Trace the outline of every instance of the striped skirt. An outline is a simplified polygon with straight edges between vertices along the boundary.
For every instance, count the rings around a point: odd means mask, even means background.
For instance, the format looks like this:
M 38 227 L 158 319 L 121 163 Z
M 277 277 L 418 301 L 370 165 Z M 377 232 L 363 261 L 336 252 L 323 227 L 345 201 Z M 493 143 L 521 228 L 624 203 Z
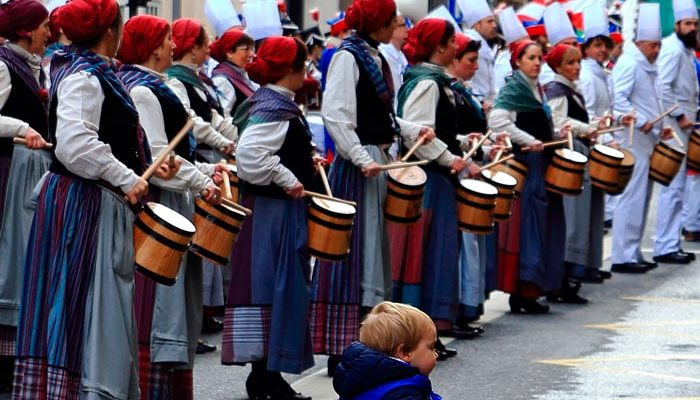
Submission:
M 358 339 L 360 319 L 360 306 L 371 307 L 391 297 L 391 268 L 388 242 L 384 222 L 384 203 L 386 195 L 386 175 L 383 173 L 374 178 L 365 178 L 360 169 L 341 157 L 336 157 L 329 172 L 329 182 L 334 196 L 357 202 L 357 207 L 351 239 L 349 259 L 342 262 L 317 262 L 314 269 L 311 292 L 312 302 L 311 322 L 314 352 L 318 354 L 340 355 L 349 344 Z M 375 161 L 381 164 L 389 163 L 387 155 L 376 146 L 365 146 L 366 150 Z
M 232 279 L 227 300 L 222 341 L 222 363 L 228 365 L 267 360 L 267 370 L 298 374 L 314 365 L 309 324 L 309 289 L 310 263 L 306 248 L 307 234 L 306 215 L 307 205 L 304 199 L 280 199 L 261 196 L 243 195 L 241 204 L 253 210 L 253 215 L 245 221 L 234 248 L 235 256 L 232 263 Z
M 24 262 L 35 205 L 31 200 L 35 187 L 50 165 L 51 157 L 48 152 L 27 149 L 25 146 L 15 145 L 10 173 L 7 186 L 13 189 L 7 192 L 4 209 L 5 214 L 0 232 L 0 292 L 0 331 L 5 331 L 0 334 L 0 356 L 15 356 L 15 340 L 21 285 L 21 266 Z
M 49 173 L 42 185 L 30 234 L 24 269 L 17 338 L 17 359 L 13 399 L 135 399 L 139 397 L 137 373 L 137 351 L 133 307 L 134 260 L 133 255 L 133 213 L 119 196 L 88 181 Z
M 390 247 L 392 280 L 392 301 L 411 305 L 415 307 L 420 307 L 421 298 L 420 294 L 421 290 L 423 254 L 425 212 L 416 223 L 408 225 L 386 221 L 386 228 Z

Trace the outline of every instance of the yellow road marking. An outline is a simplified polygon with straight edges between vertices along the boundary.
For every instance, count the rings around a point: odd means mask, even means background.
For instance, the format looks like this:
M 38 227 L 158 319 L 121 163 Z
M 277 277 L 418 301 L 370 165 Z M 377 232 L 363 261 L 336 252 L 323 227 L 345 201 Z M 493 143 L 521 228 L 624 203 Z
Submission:
M 685 299 L 681 298 L 661 297 L 636 296 L 635 296 L 626 296 L 621 298 L 625 300 L 647 302 L 660 303 L 664 303 L 668 304 L 677 303 L 700 304 L 700 299 Z

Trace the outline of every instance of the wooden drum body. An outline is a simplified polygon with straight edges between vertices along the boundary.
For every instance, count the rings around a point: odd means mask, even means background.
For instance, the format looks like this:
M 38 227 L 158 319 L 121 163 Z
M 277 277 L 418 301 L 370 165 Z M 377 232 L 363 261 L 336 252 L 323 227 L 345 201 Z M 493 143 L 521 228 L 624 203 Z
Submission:
M 524 188 L 529 170 L 529 167 L 524 163 L 515 159 L 511 159 L 492 168 L 492 170 L 506 173 L 516 178 L 517 182 L 515 189 L 516 196 L 519 196 L 522 192 Z
M 192 241 L 191 250 L 194 253 L 218 265 L 227 265 L 236 239 L 245 218 L 245 214 L 239 211 L 224 205 L 212 205 L 200 198 L 196 200 L 195 207 L 194 222 L 196 229 L 196 233 Z
M 680 150 L 674 148 L 663 142 L 659 142 L 656 146 L 650 158 L 649 178 L 658 182 L 665 186 L 668 186 L 678 173 L 682 165 L 685 154 Z
M 417 222 L 422 214 L 422 205 L 424 192 L 427 179 L 426 173 L 419 167 L 414 166 L 409 168 L 392 170 L 388 171 L 387 188 L 387 195 L 384 210 L 386 219 L 393 222 L 403 224 L 411 224 Z
M 133 237 L 135 256 L 135 262 L 137 271 L 159 283 L 170 286 L 174 284 L 179 271 L 183 255 L 187 250 L 190 242 L 196 231 L 195 226 L 186 218 L 172 209 L 157 203 L 149 202 L 138 215 L 134 223 L 134 233 Z
M 576 196 L 581 194 L 583 190 L 583 182 L 585 169 L 588 159 L 586 156 L 578 152 L 567 149 L 557 149 L 554 154 L 551 163 L 548 167 L 545 176 L 545 185 L 547 190 L 563 195 Z
M 482 181 L 471 179 L 463 179 L 457 191 L 457 203 L 458 225 L 461 230 L 483 235 L 491 233 L 494 228 L 494 210 L 496 206 L 496 200 L 498 193 L 498 189 L 492 185 Z
M 516 178 L 506 173 L 498 171 L 494 172 L 489 170 L 485 170 L 481 172 L 482 179 L 497 188 L 498 192 L 494 213 L 494 220 L 506 220 L 510 218 L 512 205 L 515 195 L 515 188 L 518 182 Z
M 632 173 L 636 162 L 636 159 L 632 153 L 629 150 L 623 149 L 618 150 L 624 155 L 624 158 L 618 169 L 617 185 L 614 191 L 607 191 L 611 195 L 618 195 L 622 193 L 625 189 L 631 178 Z
M 626 155 L 620 151 L 608 146 L 599 144 L 594 146 L 590 153 L 590 163 L 589 165 L 592 185 L 604 190 L 609 193 L 617 191 L 618 185 L 618 177 L 620 172 L 620 168 Z
M 688 143 L 687 164 L 688 168 L 700 173 L 700 132 L 694 130 L 691 135 Z
M 343 261 L 349 256 L 351 236 L 354 218 L 356 211 L 355 207 L 347 204 L 323 199 L 312 198 L 307 218 L 308 240 L 307 244 L 309 254 L 317 258 L 330 261 Z

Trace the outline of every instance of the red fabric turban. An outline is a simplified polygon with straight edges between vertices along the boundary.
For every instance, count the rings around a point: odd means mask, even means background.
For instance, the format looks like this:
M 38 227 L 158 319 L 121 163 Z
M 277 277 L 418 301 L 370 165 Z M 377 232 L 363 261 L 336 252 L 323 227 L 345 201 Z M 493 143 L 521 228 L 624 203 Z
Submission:
M 551 48 L 547 55 L 546 54 L 545 60 L 549 65 L 552 69 L 555 73 L 558 67 L 559 68 L 563 62 L 563 58 L 567 51 L 575 47 L 570 45 L 560 43 Z
M 170 25 L 166 19 L 149 15 L 139 15 L 129 19 L 124 26 L 123 37 L 121 47 L 117 58 L 125 64 L 138 64 L 146 61 L 152 52 L 161 46 L 170 29 Z
M 350 29 L 354 29 L 360 32 L 371 33 L 376 31 L 387 25 L 396 15 L 397 7 L 394 0 L 354 0 L 353 4 L 347 8 L 345 20 L 347 25 Z
M 407 40 L 402 50 L 411 64 L 416 64 L 420 62 L 427 61 L 440 44 L 445 33 L 446 27 L 449 22 L 445 20 L 437 18 L 428 18 L 420 21 L 409 31 Z
M 259 48 L 254 59 L 246 68 L 248 73 L 252 79 L 262 85 L 276 82 L 283 78 L 289 71 L 293 64 L 296 57 L 298 45 L 298 40 L 290 37 L 273 36 L 266 39 Z
M 177 19 L 173 24 L 172 29 L 173 42 L 174 42 L 176 46 L 174 53 L 174 59 L 179 60 L 194 47 L 202 29 L 201 23 L 196 20 L 187 18 Z
M 0 6 L 0 36 L 10 39 L 12 41 L 22 38 L 29 38 L 30 32 L 34 30 L 48 17 L 49 13 L 42 3 L 36 0 L 13 0 L 6 4 Z
M 461 55 L 465 52 L 467 47 L 472 41 L 472 39 L 468 36 L 462 33 L 457 32 L 455 38 L 456 43 L 457 47 L 457 55 Z
M 110 27 L 113 23 L 119 10 L 116 0 L 72 0 L 61 8 L 57 22 L 69 40 L 79 43 L 89 42 L 99 39 Z
M 517 69 L 516 61 L 518 60 L 520 56 L 528 47 L 532 45 L 536 45 L 537 43 L 529 39 L 524 39 L 511 43 L 509 46 L 511 53 L 511 57 L 510 62 L 513 69 Z
M 210 45 L 211 56 L 218 61 L 222 62 L 226 60 L 226 53 L 232 49 L 246 34 L 240 27 L 235 27 L 229 29 L 219 38 Z

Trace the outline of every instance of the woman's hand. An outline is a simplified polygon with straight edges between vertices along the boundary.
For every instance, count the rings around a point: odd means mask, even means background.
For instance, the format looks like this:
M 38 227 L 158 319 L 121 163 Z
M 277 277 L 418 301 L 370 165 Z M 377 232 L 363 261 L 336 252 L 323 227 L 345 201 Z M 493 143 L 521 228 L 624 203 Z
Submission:
M 531 150 L 529 151 L 536 152 L 542 152 L 544 149 L 544 145 L 542 141 L 538 140 L 534 140 L 527 146 L 531 148 Z
M 300 198 L 304 196 L 304 187 L 298 180 L 291 188 L 287 189 L 285 189 L 285 191 L 290 197 L 295 198 Z
M 481 168 L 477 165 L 475 163 L 471 163 L 467 168 L 467 173 L 469 177 L 475 178 L 479 176 L 481 172 Z
M 381 172 L 381 165 L 375 162 L 371 162 L 370 164 L 363 168 L 362 169 L 362 173 L 363 173 L 365 177 L 374 177 L 378 176 Z
M 425 140 L 423 144 L 424 145 L 425 145 L 431 142 L 436 136 L 434 130 L 428 127 L 423 127 L 419 133 L 419 138 L 424 138 Z
M 211 185 L 205 189 L 202 193 L 202 198 L 207 202 L 214 205 L 218 205 L 221 204 L 221 191 L 219 187 L 214 185 Z
M 155 171 L 154 175 L 160 179 L 165 180 L 170 180 L 176 175 L 180 168 L 181 164 L 179 158 L 175 156 L 171 156 L 169 159 L 160 164 Z
M 622 125 L 628 126 L 633 125 L 636 121 L 636 115 L 632 113 L 628 114 L 626 114 L 622 116 L 621 121 Z
M 463 158 L 459 157 L 457 157 L 452 163 L 450 166 L 452 172 L 453 170 L 455 174 L 458 174 L 462 172 L 466 167 L 467 169 L 467 163 Z
M 47 143 L 39 133 L 30 127 L 26 131 L 24 138 L 27 140 L 26 147 L 30 149 L 44 149 L 47 145 Z
M 674 137 L 673 133 L 674 135 L 673 129 L 670 127 L 667 126 L 663 128 L 661 132 L 661 139 L 665 141 L 668 140 L 672 139 Z
M 134 205 L 138 203 L 139 199 L 144 196 L 148 193 L 148 183 L 143 179 L 139 177 L 137 182 L 131 190 L 125 194 L 126 198 L 130 204 Z
M 318 168 L 320 168 L 328 166 L 328 162 L 325 158 L 318 155 L 314 155 L 313 158 L 313 162 L 317 169 L 317 173 L 318 172 Z

